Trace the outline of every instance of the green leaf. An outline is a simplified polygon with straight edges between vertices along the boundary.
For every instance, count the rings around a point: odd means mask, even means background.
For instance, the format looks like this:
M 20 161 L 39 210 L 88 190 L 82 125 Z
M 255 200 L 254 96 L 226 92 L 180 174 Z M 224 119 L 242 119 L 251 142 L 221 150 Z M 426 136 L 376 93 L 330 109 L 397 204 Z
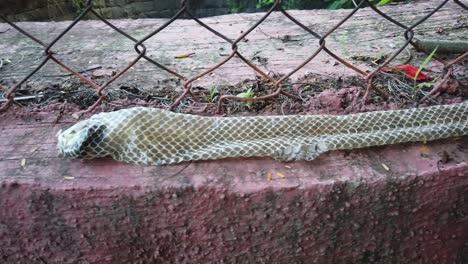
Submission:
M 253 93 L 253 89 L 251 88 L 249 88 L 246 92 L 240 93 L 236 96 L 238 97 L 247 98 L 245 99 L 250 99 L 252 97 Z
M 329 5 L 328 6 L 327 8 L 332 10 L 344 8 L 348 7 L 352 7 L 353 4 L 351 0 L 335 0 L 334 2 Z
M 276 1 L 274 0 L 257 0 L 256 5 L 256 9 L 260 9 L 270 5 L 274 3 Z
M 389 3 L 393 0 L 380 0 L 376 5 L 377 6 L 381 6 Z
M 218 94 L 218 86 L 217 84 L 215 85 L 210 86 L 209 91 L 209 97 L 212 102 L 215 96 L 217 92 Z
M 339 40 L 340 45 L 344 46 L 345 45 L 345 41 L 347 37 L 347 31 L 344 31 L 341 36 Z
M 432 58 L 435 54 L 438 48 L 438 45 L 426 58 L 418 69 L 418 70 L 415 75 L 414 77 L 414 81 L 416 81 L 418 76 L 419 76 L 420 72 L 423 70 L 426 65 Z
M 423 82 L 416 85 L 417 90 L 418 89 L 427 88 L 431 88 L 434 84 L 434 82 Z

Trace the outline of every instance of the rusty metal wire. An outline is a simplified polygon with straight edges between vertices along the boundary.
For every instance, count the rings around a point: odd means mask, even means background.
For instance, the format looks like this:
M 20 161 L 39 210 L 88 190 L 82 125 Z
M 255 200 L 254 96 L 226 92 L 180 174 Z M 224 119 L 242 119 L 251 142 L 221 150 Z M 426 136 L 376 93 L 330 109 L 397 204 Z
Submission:
M 443 1 L 428 14 L 411 25 L 405 25 L 397 21 L 380 10 L 368 0 L 361 0 L 352 11 L 322 36 L 300 22 L 284 10 L 279 0 L 275 0 L 271 7 L 261 19 L 235 39 L 231 39 L 222 34 L 200 20 L 188 10 L 190 0 L 183 0 L 179 11 L 168 21 L 139 40 L 133 37 L 107 20 L 94 10 L 93 0 L 86 0 L 86 7 L 67 28 L 48 44 L 43 42 L 1 15 L 0 18 L 10 25 L 15 29 L 44 48 L 45 58 L 27 75 L 20 81 L 8 89 L 0 84 L 0 91 L 4 91 L 6 102 L 1 106 L 0 111 L 6 111 L 15 101 L 15 91 L 32 77 L 46 64 L 51 61 L 55 63 L 86 84 L 94 88 L 99 97 L 91 107 L 79 113 L 89 112 L 96 108 L 105 98 L 104 90 L 113 82 L 125 73 L 136 64 L 143 59 L 181 80 L 184 90 L 171 105 L 171 109 L 179 105 L 186 96 L 191 96 L 196 102 L 197 98 L 191 91 L 193 82 L 217 69 L 235 57 L 240 59 L 262 77 L 274 85 L 275 89 L 272 93 L 258 97 L 248 98 L 231 95 L 223 95 L 219 98 L 216 111 L 220 114 L 224 100 L 253 101 L 263 101 L 282 94 L 288 97 L 296 98 L 295 96 L 283 90 L 282 85 L 288 78 L 309 63 L 321 52 L 325 52 L 344 65 L 363 76 L 368 85 L 362 98 L 365 103 L 371 90 L 377 91 L 383 98 L 388 98 L 388 94 L 374 85 L 373 79 L 377 73 L 381 71 L 401 53 L 409 44 L 417 50 L 430 54 L 429 50 L 422 50 L 414 41 L 414 29 L 437 12 L 450 1 L 454 2 L 467 11 L 468 7 L 458 0 L 447 0 Z M 56 57 L 52 47 L 85 17 L 89 12 L 124 37 L 132 41 L 136 52 L 134 59 L 121 70 L 104 83 L 100 85 L 73 69 Z M 163 65 L 146 55 L 145 42 L 183 16 L 188 17 L 206 29 L 231 45 L 232 51 L 226 58 L 196 76 L 187 77 Z M 318 39 L 319 46 L 308 58 L 295 68 L 278 79 L 273 78 L 266 72 L 262 70 L 239 52 L 238 47 L 239 42 L 243 41 L 253 30 L 263 23 L 274 11 L 278 11 L 295 24 L 310 34 L 311 38 Z M 340 57 L 327 48 L 326 43 L 327 38 L 354 15 L 357 11 L 365 5 L 369 6 L 373 11 L 388 21 L 403 29 L 406 42 L 393 54 L 369 73 L 363 70 Z M 453 65 L 459 63 L 468 57 L 468 52 L 448 62 L 436 57 L 434 58 L 444 65 L 445 79 L 452 74 Z M 423 100 L 438 92 L 439 87 L 434 87 Z

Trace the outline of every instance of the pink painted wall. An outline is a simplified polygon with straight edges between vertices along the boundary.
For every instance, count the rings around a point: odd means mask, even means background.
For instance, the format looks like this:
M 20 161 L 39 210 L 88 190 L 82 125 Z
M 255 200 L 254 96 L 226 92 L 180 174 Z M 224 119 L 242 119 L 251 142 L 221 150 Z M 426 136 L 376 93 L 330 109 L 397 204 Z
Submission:
M 10 111 L 0 117 L 0 239 L 0 263 L 288 263 L 466 263 L 468 224 L 467 192 L 468 188 L 468 137 L 435 142 L 407 144 L 351 151 L 337 151 L 326 154 L 311 162 L 280 162 L 269 159 L 235 159 L 189 163 L 171 166 L 143 166 L 124 164 L 107 159 L 84 161 L 64 160 L 57 156 L 55 133 L 74 122 L 68 114 L 55 123 L 60 110 L 52 108 L 48 112 Z M 447 163 L 438 162 L 445 151 L 450 157 Z

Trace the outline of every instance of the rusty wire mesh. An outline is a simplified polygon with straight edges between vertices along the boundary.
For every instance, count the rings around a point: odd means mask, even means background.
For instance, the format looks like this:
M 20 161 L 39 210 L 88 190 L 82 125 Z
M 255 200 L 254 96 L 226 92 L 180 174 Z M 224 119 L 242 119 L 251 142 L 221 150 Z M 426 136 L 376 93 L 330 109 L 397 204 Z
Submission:
M 89 108 L 79 113 L 93 111 L 105 98 L 104 90 L 113 82 L 125 73 L 137 63 L 143 59 L 181 80 L 184 90 L 175 101 L 171 104 L 170 108 L 176 107 L 187 95 L 197 100 L 191 90 L 193 82 L 202 77 L 214 71 L 236 56 L 265 79 L 273 84 L 275 88 L 272 93 L 257 97 L 248 98 L 231 95 L 223 95 L 219 98 L 216 111 L 221 113 L 224 100 L 253 101 L 263 101 L 282 94 L 289 97 L 296 97 L 282 89 L 282 83 L 307 64 L 311 62 L 320 52 L 325 52 L 338 61 L 361 75 L 367 81 L 367 88 L 363 96 L 363 102 L 367 99 L 371 90 L 377 91 L 383 98 L 388 98 L 388 94 L 374 85 L 373 80 L 374 76 L 397 57 L 408 45 L 412 45 L 416 50 L 429 54 L 431 50 L 423 50 L 414 41 L 414 29 L 437 12 L 450 1 L 454 2 L 467 11 L 468 7 L 459 0 L 444 0 L 429 13 L 411 25 L 404 25 L 381 11 L 372 3 L 367 0 L 361 0 L 352 11 L 322 36 L 300 22 L 288 13 L 282 6 L 279 0 L 275 0 L 271 7 L 261 19 L 235 39 L 231 39 L 204 23 L 192 14 L 188 8 L 190 0 L 182 0 L 181 7 L 175 15 L 165 23 L 142 38 L 138 40 L 117 27 L 94 10 L 93 0 L 87 0 L 86 7 L 68 27 L 49 43 L 45 43 L 10 21 L 0 14 L 0 18 L 17 30 L 44 48 L 45 57 L 39 65 L 20 81 L 8 89 L 0 84 L 0 90 L 5 91 L 6 102 L 1 106 L 0 110 L 5 112 L 15 101 L 15 91 L 51 60 L 52 61 L 96 90 L 99 97 Z M 67 34 L 89 12 L 126 38 L 133 42 L 136 53 L 135 58 L 125 67 L 114 75 L 107 81 L 100 85 L 75 70 L 57 58 L 53 49 L 55 44 Z M 231 45 L 232 51 L 225 59 L 201 73 L 192 77 L 187 77 L 149 57 L 146 53 L 145 41 L 153 37 L 176 20 L 184 16 L 191 19 Z M 273 11 L 278 11 L 291 21 L 309 33 L 311 38 L 317 39 L 319 46 L 307 59 L 289 72 L 276 79 L 260 68 L 240 53 L 238 49 L 238 43 L 242 41 L 268 17 Z M 376 13 L 388 21 L 401 28 L 404 33 L 405 43 L 382 63 L 376 67 L 373 71 L 367 72 L 354 65 L 337 55 L 327 48 L 326 41 L 328 37 L 365 5 L 369 6 Z M 449 76 L 452 72 L 453 65 L 460 62 L 468 57 L 468 51 L 449 62 L 435 56 L 436 60 L 444 65 L 445 76 Z M 432 95 L 438 91 L 438 87 L 434 87 L 426 96 Z

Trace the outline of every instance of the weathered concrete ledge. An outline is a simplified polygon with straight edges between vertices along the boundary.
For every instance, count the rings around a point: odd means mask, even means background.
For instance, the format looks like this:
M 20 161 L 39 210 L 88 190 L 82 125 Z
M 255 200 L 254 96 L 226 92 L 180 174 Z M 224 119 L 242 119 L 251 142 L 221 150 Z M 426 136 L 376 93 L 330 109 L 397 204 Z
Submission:
M 165 263 L 184 262 L 197 263 L 224 262 L 313 263 L 368 263 L 373 262 L 396 263 L 463 263 L 466 259 L 468 167 L 468 137 L 444 141 L 398 145 L 345 152 L 335 151 L 310 162 L 280 162 L 268 159 L 229 160 L 196 162 L 170 166 L 139 166 L 119 163 L 108 159 L 85 161 L 64 160 L 57 157 L 55 132 L 70 125 L 71 120 L 68 114 L 55 124 L 60 111 L 36 112 L 16 110 L 0 116 L 0 257 L 1 263 L 146 263 L 150 262 Z M 439 162 L 446 152 L 447 163 Z
M 176 20 L 173 24 L 145 42 L 148 56 L 187 77 L 194 77 L 225 59 L 231 52 L 231 45 L 191 20 Z M 109 74 L 96 80 L 102 82 L 111 77 L 110 73 L 119 71 L 137 57 L 132 41 L 125 38 L 100 21 L 81 21 L 53 47 L 57 57 L 78 72 L 100 67 Z M 266 72 L 285 74 L 289 72 L 309 57 L 319 46 L 318 40 L 276 11 L 268 19 L 246 37 L 247 41 L 239 42 L 239 51 Z M 328 49 L 364 70 L 372 70 L 374 66 L 370 67 L 369 62 L 361 59 L 367 56 L 375 59 L 392 54 L 398 50 L 405 41 L 403 36 L 404 30 L 384 19 L 369 8 L 360 10 L 348 21 L 326 39 Z M 4 23 L 0 23 L 0 39 L 0 57 L 5 62 L 0 71 L 0 83 L 8 87 L 18 82 L 36 67 L 44 59 L 44 48 L 38 45 Z M 443 39 L 466 39 L 466 30 L 463 26 L 467 19 L 464 10 L 451 1 L 427 21 L 415 28 L 416 37 Z M 135 86 L 145 90 L 153 91 L 162 86 L 180 90 L 182 85 L 167 80 L 174 77 L 142 59 L 129 71 L 114 82 L 108 89 L 117 89 L 122 86 Z M 256 73 L 242 61 L 235 57 L 219 69 L 195 82 L 194 86 L 209 87 L 215 85 L 234 85 L 245 79 L 255 79 Z M 234 40 L 257 22 L 265 14 L 235 14 L 201 19 L 203 22 Z M 321 10 L 297 11 L 291 10 L 290 14 L 307 26 L 322 35 L 326 33 L 351 11 L 349 10 Z M 322 51 L 317 57 L 294 75 L 292 80 L 310 73 L 325 76 L 341 77 L 358 76 L 356 72 L 340 64 L 336 64 L 334 59 Z M 385 13 L 408 26 L 430 13 L 441 2 L 433 0 L 429 1 L 418 1 L 413 4 L 380 7 Z M 23 86 L 35 90 L 43 90 L 47 87 L 63 87 L 67 85 L 69 78 L 66 71 L 50 61 L 32 78 Z M 142 38 L 166 22 L 168 19 L 139 19 L 137 20 L 111 20 L 113 24 L 137 39 Z M 70 21 L 63 22 L 23 22 L 18 25 L 46 43 L 50 42 L 69 25 Z M 428 56 L 423 53 L 414 53 L 412 64 L 419 65 Z M 441 64 L 431 62 L 424 69 L 429 71 L 440 72 Z M 409 55 L 404 51 L 392 64 L 397 65 L 407 60 Z M 192 57 L 184 59 L 173 59 L 177 54 L 195 53 Z M 98 78 L 90 71 L 83 74 L 91 78 Z M 442 35 L 436 32 L 443 30 Z

